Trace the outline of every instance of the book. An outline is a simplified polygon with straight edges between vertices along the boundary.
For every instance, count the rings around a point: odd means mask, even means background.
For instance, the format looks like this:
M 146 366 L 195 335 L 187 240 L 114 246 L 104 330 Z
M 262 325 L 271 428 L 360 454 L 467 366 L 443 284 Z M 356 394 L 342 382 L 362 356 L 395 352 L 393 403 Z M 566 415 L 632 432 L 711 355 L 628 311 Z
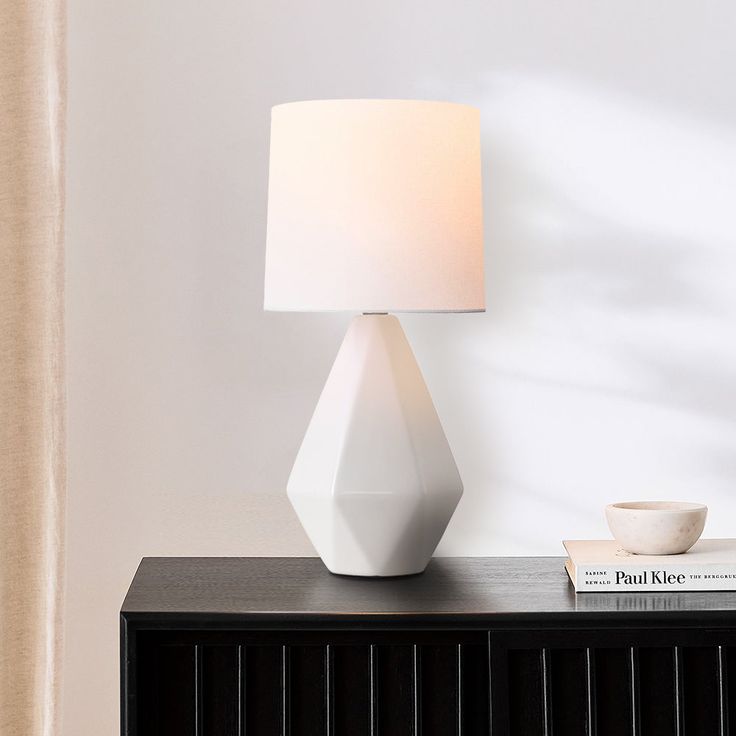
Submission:
M 676 555 L 638 555 L 627 552 L 614 540 L 570 541 L 562 542 L 569 556 L 565 566 L 576 592 L 665 591 L 736 591 L 736 539 L 700 539 L 687 553 Z

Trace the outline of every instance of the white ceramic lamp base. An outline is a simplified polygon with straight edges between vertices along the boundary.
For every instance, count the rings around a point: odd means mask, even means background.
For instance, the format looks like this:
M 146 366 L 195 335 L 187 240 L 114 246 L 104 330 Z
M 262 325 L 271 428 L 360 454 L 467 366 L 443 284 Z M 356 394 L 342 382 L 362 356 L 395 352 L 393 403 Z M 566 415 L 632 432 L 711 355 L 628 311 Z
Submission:
M 331 573 L 365 576 L 396 576 L 422 572 L 428 563 L 462 495 L 462 483 L 449 446 L 427 388 L 399 321 L 390 315 L 364 315 L 353 318 L 322 393 L 295 462 L 287 487 L 290 501 L 315 548 Z

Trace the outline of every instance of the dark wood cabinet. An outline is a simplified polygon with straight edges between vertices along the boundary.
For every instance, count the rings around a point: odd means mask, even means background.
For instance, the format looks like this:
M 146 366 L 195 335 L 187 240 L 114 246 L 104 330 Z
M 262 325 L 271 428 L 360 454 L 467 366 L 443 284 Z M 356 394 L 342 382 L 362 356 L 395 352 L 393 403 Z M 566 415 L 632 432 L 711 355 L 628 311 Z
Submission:
M 573 594 L 560 558 L 436 558 L 422 576 L 392 579 L 357 579 L 332 576 L 315 558 L 145 558 L 136 574 L 121 612 L 121 669 L 122 735 L 131 736 L 473 736 L 483 734 L 497 736 L 736 736 L 736 593 L 691 593 Z

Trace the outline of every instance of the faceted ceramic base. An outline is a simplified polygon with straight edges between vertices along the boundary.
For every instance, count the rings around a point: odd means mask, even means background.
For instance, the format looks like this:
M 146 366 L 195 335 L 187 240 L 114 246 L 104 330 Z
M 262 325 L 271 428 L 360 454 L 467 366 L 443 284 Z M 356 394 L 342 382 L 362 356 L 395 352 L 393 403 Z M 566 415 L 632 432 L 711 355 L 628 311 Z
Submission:
M 298 454 L 288 484 L 288 496 L 313 545 L 330 571 L 341 574 L 368 576 L 410 575 L 424 570 L 440 540 L 462 494 L 462 482 L 424 380 L 398 320 L 389 315 L 364 315 L 353 319 L 335 361 Z

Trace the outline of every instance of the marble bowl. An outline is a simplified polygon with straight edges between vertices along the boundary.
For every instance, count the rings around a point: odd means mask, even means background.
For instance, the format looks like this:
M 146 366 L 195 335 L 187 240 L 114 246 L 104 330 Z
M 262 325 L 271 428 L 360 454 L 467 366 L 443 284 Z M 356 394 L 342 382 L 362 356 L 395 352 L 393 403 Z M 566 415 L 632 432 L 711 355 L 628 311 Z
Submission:
M 605 510 L 608 524 L 613 536 L 623 549 L 631 553 L 646 555 L 668 555 L 684 553 L 693 546 L 702 533 L 707 515 L 707 506 L 696 503 L 663 501 L 618 502 L 608 505 Z

